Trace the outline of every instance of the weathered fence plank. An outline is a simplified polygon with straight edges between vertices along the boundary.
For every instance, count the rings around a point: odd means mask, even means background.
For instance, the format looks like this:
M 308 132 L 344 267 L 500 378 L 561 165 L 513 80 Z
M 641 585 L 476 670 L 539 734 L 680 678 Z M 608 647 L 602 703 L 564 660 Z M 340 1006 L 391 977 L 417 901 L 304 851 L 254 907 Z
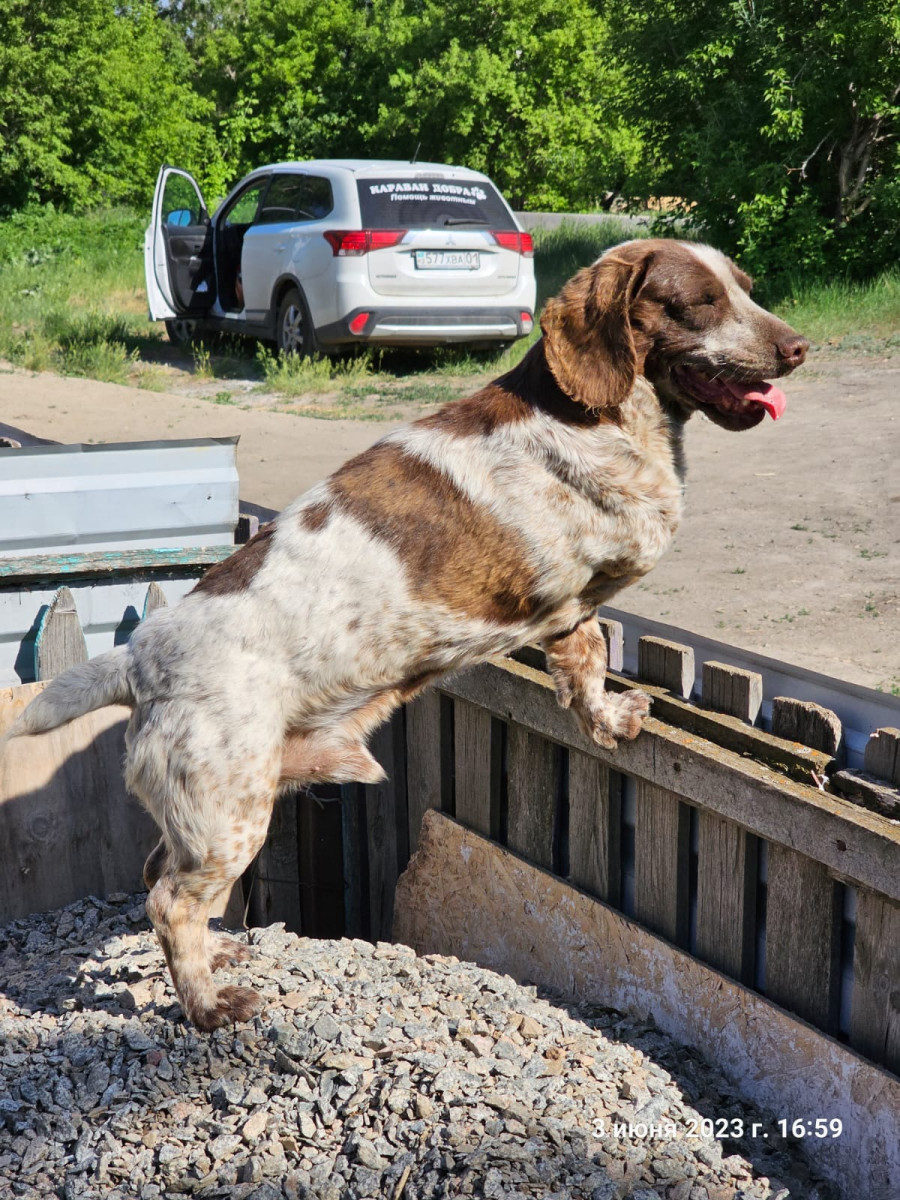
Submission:
M 102 895 L 111 892 L 141 889 L 143 861 L 159 839 L 159 832 L 149 815 L 125 788 L 123 776 L 124 730 L 130 711 L 119 706 L 103 708 L 36 737 L 14 739 L 0 749 L 0 839 L 4 869 L 0 871 L 0 922 L 68 904 L 89 894 Z M 42 687 L 43 683 L 0 690 L 0 736 Z
M 370 938 L 377 940 L 390 937 L 396 881 L 409 858 L 408 819 L 406 796 L 406 778 L 404 712 L 400 710 L 375 733 L 371 741 L 371 752 L 386 770 L 388 778 L 380 784 L 365 785 L 368 853 Z
M 283 921 L 288 930 L 298 933 L 303 931 L 301 907 L 298 850 L 297 798 L 293 791 L 280 797 L 274 807 L 266 840 L 258 856 L 253 873 L 253 882 L 248 905 L 249 921 L 250 925 L 267 925 L 276 920 Z
M 798 700 L 791 697 L 774 697 L 772 705 L 772 734 L 827 753 L 840 762 L 842 758 L 843 740 L 842 723 L 835 713 L 830 710 L 812 702 Z
M 553 860 L 553 841 L 557 777 L 554 746 L 549 741 L 515 724 L 510 724 L 508 735 L 508 799 L 507 842 L 511 848 L 537 864 L 550 868 Z
M 758 837 L 803 846 L 805 852 L 836 873 L 900 902 L 900 827 L 883 817 L 785 777 L 745 756 L 720 747 L 692 733 L 666 725 L 651 716 L 634 742 L 621 741 L 616 751 L 605 751 L 583 735 L 571 715 L 558 707 L 552 684 L 546 675 L 520 663 L 498 659 L 441 683 L 445 693 L 483 706 L 500 716 L 568 747 L 596 757 L 620 771 L 690 798 L 692 803 L 743 825 Z
M 344 930 L 347 937 L 364 937 L 368 930 L 368 884 L 365 840 L 365 799 L 362 785 L 351 783 L 341 785 L 341 832 L 344 898 Z
M 88 655 L 80 620 L 71 590 L 67 587 L 61 587 L 41 619 L 35 639 L 35 679 L 40 680 L 51 679 L 70 667 L 86 662 Z
M 624 648 L 624 635 L 623 626 L 621 622 L 605 618 L 599 618 L 598 623 L 605 639 L 607 650 L 607 670 L 618 671 L 623 670 Z
M 496 834 L 496 816 L 492 817 L 492 797 L 494 778 L 492 766 L 491 714 L 486 710 L 463 701 L 456 701 L 454 707 L 455 801 L 455 816 L 461 822 L 488 837 Z
M 857 898 L 857 913 L 854 958 L 854 983 L 851 1008 L 850 1043 L 863 1054 L 900 1075 L 900 1004 L 897 997 L 900 984 L 900 906 L 861 889 Z
M 143 620 L 152 612 L 160 608 L 168 607 L 168 603 L 165 594 L 160 586 L 157 582 L 153 581 L 149 586 L 145 598 L 142 615 Z
M 690 697 L 695 682 L 695 663 L 693 649 L 668 640 L 650 636 L 642 636 L 638 644 L 638 678 L 668 690 L 675 695 L 686 699 Z
M 752 982 L 754 955 L 755 888 L 757 857 L 757 840 L 739 825 L 703 810 L 698 811 L 697 935 L 696 952 L 698 957 L 737 980 L 747 983 Z
M 204 568 L 223 561 L 236 550 L 234 545 L 208 547 L 160 548 L 146 547 L 134 550 L 96 551 L 68 554 L 41 554 L 0 558 L 0 580 L 5 585 L 33 585 L 41 581 L 57 582 L 62 576 L 69 579 L 99 577 L 140 572 L 165 572 L 195 574 L 199 568 Z
M 884 728 L 873 733 L 866 746 L 864 756 L 864 768 L 866 772 L 899 787 L 900 787 L 900 730 L 893 728 Z
M 680 797 L 643 780 L 638 780 L 636 796 L 635 849 L 635 917 L 644 925 L 678 945 L 687 944 L 689 914 L 688 909 L 689 857 L 689 810 Z
M 839 912 L 837 886 L 826 868 L 814 860 L 787 847 L 773 843 L 768 846 L 765 991 L 767 996 L 827 1032 L 836 1032 L 839 995 Z
M 408 809 L 409 819 L 408 833 L 410 854 L 417 850 L 419 830 L 424 812 L 430 809 L 443 809 L 450 772 L 446 761 L 449 756 L 449 740 L 442 716 L 442 698 L 439 692 L 430 689 L 406 705 Z
M 569 877 L 573 884 L 610 903 L 618 903 L 620 885 L 621 777 L 601 761 L 572 750 L 569 755 L 568 793 L 569 797 Z
M 702 667 L 702 701 L 705 706 L 732 716 L 753 725 L 756 721 L 762 704 L 763 694 L 763 682 L 760 674 L 714 661 L 706 661 Z

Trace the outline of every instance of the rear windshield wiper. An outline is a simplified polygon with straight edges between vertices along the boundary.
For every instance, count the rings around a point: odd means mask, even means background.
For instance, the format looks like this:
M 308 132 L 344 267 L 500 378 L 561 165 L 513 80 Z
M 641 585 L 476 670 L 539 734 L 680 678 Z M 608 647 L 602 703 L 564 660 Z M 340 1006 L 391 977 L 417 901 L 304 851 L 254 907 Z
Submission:
M 479 219 L 453 218 L 451 217 L 444 220 L 444 227 L 468 225 L 481 226 L 486 227 L 489 223 L 488 221 Z

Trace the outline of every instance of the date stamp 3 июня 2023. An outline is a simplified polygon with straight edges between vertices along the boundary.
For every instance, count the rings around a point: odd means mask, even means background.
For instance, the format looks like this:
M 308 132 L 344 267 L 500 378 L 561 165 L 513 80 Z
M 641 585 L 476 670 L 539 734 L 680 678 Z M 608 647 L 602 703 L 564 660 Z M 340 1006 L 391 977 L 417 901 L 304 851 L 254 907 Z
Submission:
M 619 1121 L 597 1118 L 592 1123 L 592 1136 L 599 1139 L 611 1136 L 620 1140 L 643 1140 L 648 1138 L 665 1140 L 713 1138 L 717 1140 L 768 1139 L 771 1131 L 763 1122 L 748 1122 L 741 1118 L 692 1118 L 681 1128 L 674 1121 L 642 1122 Z M 777 1136 L 800 1141 L 807 1138 L 836 1139 L 844 1132 L 841 1118 L 780 1118 L 773 1123 Z

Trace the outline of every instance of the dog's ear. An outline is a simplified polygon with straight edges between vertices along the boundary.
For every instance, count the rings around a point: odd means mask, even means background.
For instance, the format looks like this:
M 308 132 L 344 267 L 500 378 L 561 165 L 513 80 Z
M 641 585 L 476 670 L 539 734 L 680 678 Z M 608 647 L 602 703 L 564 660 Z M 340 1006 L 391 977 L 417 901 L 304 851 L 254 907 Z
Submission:
M 624 401 L 634 385 L 638 364 L 630 316 L 631 306 L 646 276 L 653 252 L 637 248 L 635 254 L 631 244 L 620 252 L 613 249 L 592 265 L 579 271 L 566 285 L 558 296 L 546 303 L 541 318 L 545 353 L 548 364 L 560 388 L 573 399 L 592 409 L 616 406 Z

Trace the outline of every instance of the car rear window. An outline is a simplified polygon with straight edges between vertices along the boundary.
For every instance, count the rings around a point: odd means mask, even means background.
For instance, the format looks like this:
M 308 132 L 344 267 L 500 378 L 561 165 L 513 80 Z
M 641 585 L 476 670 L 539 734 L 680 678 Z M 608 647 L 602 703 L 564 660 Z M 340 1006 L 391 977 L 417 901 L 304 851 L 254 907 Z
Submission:
M 384 177 L 358 179 L 357 183 L 363 227 L 373 229 L 424 229 L 471 225 L 500 230 L 516 230 L 515 222 L 496 189 L 487 181 L 453 180 L 449 179 Z

